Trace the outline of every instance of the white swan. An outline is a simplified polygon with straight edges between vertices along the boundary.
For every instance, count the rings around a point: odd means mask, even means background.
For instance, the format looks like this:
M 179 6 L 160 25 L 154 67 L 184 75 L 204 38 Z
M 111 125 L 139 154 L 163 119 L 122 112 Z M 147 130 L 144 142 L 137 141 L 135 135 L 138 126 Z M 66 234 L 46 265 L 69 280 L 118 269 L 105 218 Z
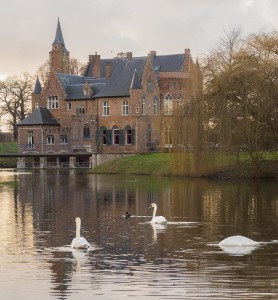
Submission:
M 231 236 L 224 239 L 218 244 L 221 246 L 254 246 L 259 244 L 260 243 L 248 238 L 240 235 L 234 235 L 236 236 Z
M 220 248 L 229 254 L 234 255 L 244 255 L 249 254 L 261 243 L 240 235 L 235 235 L 237 236 L 231 236 L 227 238 L 226 238 L 219 243 Z
M 91 247 L 91 246 L 85 238 L 80 236 L 81 220 L 78 216 L 75 220 L 76 224 L 76 236 L 73 240 L 72 239 L 71 248 L 83 249 L 87 249 Z
M 163 224 L 167 223 L 167 221 L 165 217 L 161 216 L 156 216 L 157 206 L 155 203 L 152 203 L 149 208 L 153 208 L 153 216 L 151 222 L 151 224 Z

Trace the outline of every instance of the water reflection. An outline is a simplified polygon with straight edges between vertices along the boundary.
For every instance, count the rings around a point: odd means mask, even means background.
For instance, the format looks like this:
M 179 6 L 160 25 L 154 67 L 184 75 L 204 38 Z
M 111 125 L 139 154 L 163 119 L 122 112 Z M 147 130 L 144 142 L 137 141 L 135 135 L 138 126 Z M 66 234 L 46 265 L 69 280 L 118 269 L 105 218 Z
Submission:
M 5 299 L 13 299 L 17 294 L 10 286 L 15 285 L 22 287 L 21 299 L 33 298 L 50 299 L 99 299 L 128 298 L 163 299 L 273 299 L 277 299 L 278 251 L 278 243 L 264 243 L 262 247 L 251 249 L 244 255 L 221 249 L 217 244 L 225 237 L 237 234 L 246 235 L 257 241 L 269 242 L 277 240 L 278 192 L 277 182 L 221 182 L 175 178 L 158 178 L 127 176 L 94 175 L 75 170 L 38 170 L 28 174 L 20 174 L 12 171 L 3 178 L 0 172 L 0 181 L 16 180 L 17 186 L 0 186 L 1 239 L 0 248 L 0 287 Z M 70 244 L 75 235 L 75 219 L 78 215 L 82 220 L 82 235 L 95 246 L 94 251 L 87 252 L 71 249 Z M 152 202 L 158 203 L 158 215 L 164 215 L 168 221 L 167 225 L 151 225 L 152 212 L 148 208 Z M 129 219 L 125 217 L 126 210 L 132 215 Z

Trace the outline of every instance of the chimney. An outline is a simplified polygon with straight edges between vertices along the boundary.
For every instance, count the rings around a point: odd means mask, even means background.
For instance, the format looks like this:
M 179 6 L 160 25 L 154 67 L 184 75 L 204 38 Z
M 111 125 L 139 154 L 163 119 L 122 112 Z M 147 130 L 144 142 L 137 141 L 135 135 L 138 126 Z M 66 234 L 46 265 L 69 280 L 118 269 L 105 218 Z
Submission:
M 96 54 L 98 53 L 96 51 L 94 55 L 89 55 L 89 62 L 92 66 L 92 76 L 98 78 L 100 78 L 100 55 Z
M 133 53 L 131 52 L 126 52 L 126 58 L 129 60 L 131 60 L 133 56 Z
M 112 63 L 110 62 L 106 62 L 105 67 L 106 79 L 109 79 L 111 77 L 112 73 Z
M 152 50 L 151 52 L 150 50 L 150 58 L 152 59 L 156 57 L 156 51 Z

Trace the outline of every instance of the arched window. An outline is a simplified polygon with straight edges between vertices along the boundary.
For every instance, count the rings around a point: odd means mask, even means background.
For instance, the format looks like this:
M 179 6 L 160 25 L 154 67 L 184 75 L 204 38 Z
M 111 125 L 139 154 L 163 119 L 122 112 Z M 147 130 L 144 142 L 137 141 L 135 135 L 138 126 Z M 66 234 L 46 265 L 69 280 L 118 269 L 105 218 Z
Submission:
M 132 143 L 132 131 L 130 126 L 128 124 L 125 128 L 125 144 L 127 145 L 131 145 Z
M 120 131 L 118 126 L 114 126 L 113 129 L 113 144 L 115 145 L 119 145 L 120 143 Z
M 86 138 L 90 138 L 90 128 L 88 124 L 86 122 L 86 124 L 83 129 L 83 137 Z
M 166 94 L 166 96 L 164 98 L 164 112 L 166 115 L 170 115 L 172 114 L 173 106 L 173 99 L 171 95 L 170 94 Z

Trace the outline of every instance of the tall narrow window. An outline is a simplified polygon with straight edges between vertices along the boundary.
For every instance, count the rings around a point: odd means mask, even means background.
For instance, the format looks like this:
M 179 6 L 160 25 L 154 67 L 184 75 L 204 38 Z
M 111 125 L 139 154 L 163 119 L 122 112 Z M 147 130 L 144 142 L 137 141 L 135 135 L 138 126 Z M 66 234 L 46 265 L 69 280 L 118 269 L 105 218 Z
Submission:
M 149 76 L 147 83 L 147 90 L 148 92 L 152 92 L 153 90 L 153 85 L 150 77 Z
M 130 126 L 128 124 L 125 128 L 125 141 L 126 145 L 131 145 L 132 143 L 132 131 Z
M 90 126 L 89 128 L 88 124 L 86 124 L 83 129 L 83 137 L 86 138 L 90 138 Z
M 47 97 L 47 108 L 50 109 L 58 109 L 59 107 L 59 103 L 58 96 L 51 96 Z
M 67 110 L 72 110 L 72 103 L 68 102 L 67 105 Z
M 150 147 L 152 140 L 152 132 L 150 124 L 148 125 L 147 136 L 147 142 Z
M 135 107 L 135 112 L 136 114 L 140 113 L 140 111 L 139 104 L 136 104 Z
M 156 95 L 154 98 L 154 115 L 158 115 L 158 99 Z
M 101 104 L 103 104 L 102 109 L 102 115 L 105 116 L 109 116 L 109 112 L 110 114 L 109 109 L 109 102 L 107 101 L 105 101 Z
M 166 126 L 165 131 L 165 147 L 168 148 L 172 148 L 172 131 L 170 126 L 168 126 L 170 125 Z
M 34 147 L 34 132 L 32 131 L 28 131 L 27 140 L 27 148 L 29 149 L 33 149 Z
M 146 99 L 144 95 L 142 97 L 142 115 L 146 115 Z
M 115 145 L 119 145 L 120 141 L 120 134 L 119 129 L 116 125 L 113 129 L 113 144 Z
M 123 101 L 122 104 L 122 115 L 124 116 L 129 115 L 129 106 L 128 101 Z
M 164 99 L 164 112 L 166 115 L 170 115 L 172 114 L 173 104 L 173 99 L 171 95 L 169 94 L 167 94 Z
M 73 129 L 73 139 L 77 139 L 78 137 L 78 128 L 76 123 L 75 122 Z

